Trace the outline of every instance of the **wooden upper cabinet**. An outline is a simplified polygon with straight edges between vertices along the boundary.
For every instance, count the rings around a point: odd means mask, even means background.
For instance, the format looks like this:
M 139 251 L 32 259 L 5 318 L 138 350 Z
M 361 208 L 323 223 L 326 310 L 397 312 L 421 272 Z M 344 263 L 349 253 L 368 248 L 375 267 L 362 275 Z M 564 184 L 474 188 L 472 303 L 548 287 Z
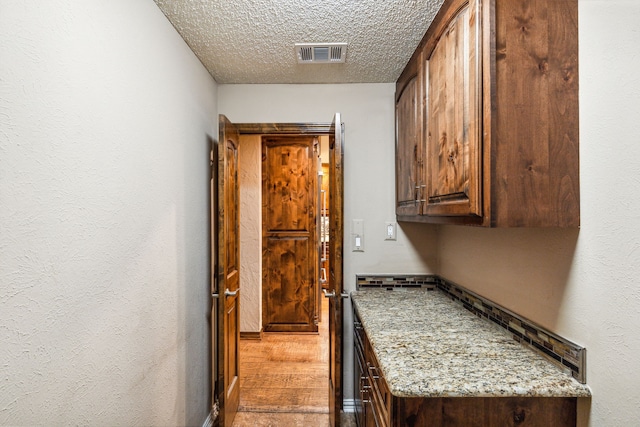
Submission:
M 425 201 L 419 213 L 409 213 L 401 210 L 400 188 L 397 215 L 399 221 L 407 221 L 509 227 L 575 227 L 579 225 L 578 29 L 577 0 L 445 0 L 408 66 L 417 68 L 418 90 L 422 90 L 423 110 L 416 134 L 422 136 L 424 149 L 417 164 L 423 164 L 424 190 L 419 198 Z M 407 121 L 397 117 L 396 123 L 399 128 Z M 398 128 L 397 136 L 409 131 Z M 404 72 L 397 83 L 403 81 Z
M 421 79 L 418 73 L 419 58 L 417 56 L 405 69 L 396 85 L 396 210 L 399 215 L 419 215 L 422 211 L 422 191 L 424 183 L 422 164 L 423 159 L 422 134 L 422 102 L 420 86 Z

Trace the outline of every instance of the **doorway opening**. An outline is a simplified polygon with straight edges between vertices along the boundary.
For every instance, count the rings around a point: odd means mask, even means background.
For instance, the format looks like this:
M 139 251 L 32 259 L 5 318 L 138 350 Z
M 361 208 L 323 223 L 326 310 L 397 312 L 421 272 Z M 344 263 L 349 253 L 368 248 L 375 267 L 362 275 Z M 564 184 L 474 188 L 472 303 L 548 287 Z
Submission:
M 213 257 L 211 291 L 216 326 L 212 330 L 212 342 L 216 344 L 212 354 L 213 396 L 211 413 L 216 425 L 231 427 L 240 405 L 240 338 L 262 338 L 263 334 L 260 315 L 250 309 L 252 300 L 260 314 L 261 279 L 263 266 L 262 228 L 261 167 L 262 156 L 261 143 L 262 134 L 315 136 L 329 135 L 329 185 L 328 208 L 329 218 L 328 265 L 326 289 L 322 289 L 328 306 L 325 316 L 319 310 L 317 317 L 327 317 L 328 352 L 326 368 L 327 416 L 329 426 L 340 426 L 343 406 L 342 379 L 342 344 L 343 298 L 349 298 L 343 291 L 343 252 L 344 172 L 343 168 L 344 126 L 337 112 L 331 124 L 234 124 L 223 115 L 219 116 L 219 141 L 212 153 L 212 159 L 217 159 L 217 167 L 212 163 L 212 245 Z M 251 185 L 246 173 L 257 175 L 256 185 Z M 257 320 L 258 330 L 247 329 L 247 325 Z M 249 158 L 249 163 L 240 164 L 240 153 Z M 240 265 L 242 265 L 242 293 L 238 281 Z M 244 221 L 254 209 L 254 223 Z M 321 259 L 318 250 L 316 278 L 320 268 Z M 246 138 L 258 138 L 255 144 L 248 143 Z M 321 300 L 318 287 L 318 305 Z M 316 330 L 309 335 L 319 335 Z M 255 225 L 255 232 L 248 232 Z
M 329 135 L 309 133 L 300 128 L 294 133 L 266 132 L 262 133 L 239 124 L 241 149 L 239 170 L 240 198 L 242 295 L 240 318 L 240 402 L 236 424 L 252 424 L 253 420 L 270 421 L 277 425 L 327 425 L 329 421 L 329 401 L 327 393 L 329 366 L 328 300 L 322 296 L 322 287 L 327 278 L 328 236 Z

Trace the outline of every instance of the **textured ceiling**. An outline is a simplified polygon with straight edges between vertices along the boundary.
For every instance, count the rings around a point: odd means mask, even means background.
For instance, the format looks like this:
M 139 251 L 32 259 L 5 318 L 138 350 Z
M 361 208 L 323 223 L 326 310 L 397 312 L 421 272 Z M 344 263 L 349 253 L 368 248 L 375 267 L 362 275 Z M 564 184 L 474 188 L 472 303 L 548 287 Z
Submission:
M 441 0 L 154 0 L 218 83 L 366 83 L 395 82 L 417 46 L 441 4 Z M 298 64 L 293 43 L 323 43 L 328 42 L 348 42 L 346 64 Z

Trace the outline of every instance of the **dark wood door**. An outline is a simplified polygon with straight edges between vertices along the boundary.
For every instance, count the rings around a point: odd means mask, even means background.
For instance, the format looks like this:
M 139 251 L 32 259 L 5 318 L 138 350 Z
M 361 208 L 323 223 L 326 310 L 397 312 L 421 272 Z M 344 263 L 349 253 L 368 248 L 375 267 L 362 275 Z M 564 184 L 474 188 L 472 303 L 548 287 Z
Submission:
M 343 288 L 343 231 L 344 191 L 343 178 L 344 126 L 341 121 L 341 117 L 338 112 L 334 117 L 331 128 L 329 157 L 330 155 L 329 172 L 329 220 L 330 224 L 329 239 L 329 268 L 328 295 L 333 295 L 329 300 L 329 402 L 330 426 L 339 426 L 343 400 L 342 379 L 342 368 Z
M 427 192 L 425 214 L 459 216 L 463 215 L 482 216 L 481 181 L 481 109 L 480 102 L 481 76 L 480 69 L 479 0 L 470 0 L 461 4 L 450 20 L 443 22 L 440 35 L 425 48 L 426 94 L 427 121 L 426 125 L 427 147 Z
M 225 116 L 219 115 L 219 141 L 217 149 L 217 189 L 212 217 L 218 219 L 215 225 L 217 264 L 214 269 L 216 276 L 214 305 L 216 313 L 216 326 L 214 330 L 217 352 L 214 358 L 217 375 L 214 394 L 219 406 L 219 415 L 216 421 L 216 425 L 227 427 L 231 426 L 239 405 L 240 388 L 239 375 L 239 305 L 240 301 L 239 274 L 239 208 L 238 163 L 239 131 Z
M 308 136 L 287 137 L 283 136 L 271 137 L 263 137 L 262 156 L 263 282 L 263 328 L 265 332 L 318 332 L 318 290 L 317 197 L 318 141 L 316 137 Z

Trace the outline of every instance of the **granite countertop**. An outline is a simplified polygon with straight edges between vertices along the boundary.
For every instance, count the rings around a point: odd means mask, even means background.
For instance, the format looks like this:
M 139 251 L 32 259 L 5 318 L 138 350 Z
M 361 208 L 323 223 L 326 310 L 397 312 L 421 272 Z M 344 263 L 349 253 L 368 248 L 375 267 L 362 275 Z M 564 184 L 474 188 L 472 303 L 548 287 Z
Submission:
M 367 289 L 353 292 L 351 297 L 373 349 L 391 394 L 400 397 L 499 397 L 516 396 L 539 397 L 586 397 L 591 396 L 590 389 L 537 353 L 514 340 L 509 333 L 490 322 L 474 315 L 437 290 L 415 289 Z

